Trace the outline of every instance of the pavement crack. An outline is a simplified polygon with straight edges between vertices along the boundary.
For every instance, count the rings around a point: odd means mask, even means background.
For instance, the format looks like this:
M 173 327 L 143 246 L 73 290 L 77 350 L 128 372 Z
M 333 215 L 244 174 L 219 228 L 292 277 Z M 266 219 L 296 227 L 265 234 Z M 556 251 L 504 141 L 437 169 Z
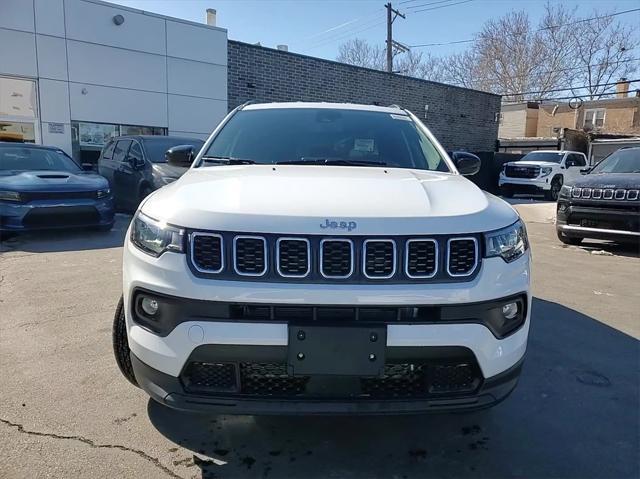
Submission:
M 47 433 L 36 431 L 26 430 L 23 425 L 0 418 L 0 422 L 10 427 L 16 428 L 20 432 L 32 436 L 44 437 L 58 439 L 77 441 L 96 449 L 115 449 L 136 454 L 140 457 L 149 462 L 169 476 L 175 479 L 184 479 L 165 466 L 156 458 L 149 455 L 142 450 L 130 448 L 125 446 L 114 444 L 99 444 L 92 440 L 82 436 L 68 435 L 62 435 L 54 433 Z

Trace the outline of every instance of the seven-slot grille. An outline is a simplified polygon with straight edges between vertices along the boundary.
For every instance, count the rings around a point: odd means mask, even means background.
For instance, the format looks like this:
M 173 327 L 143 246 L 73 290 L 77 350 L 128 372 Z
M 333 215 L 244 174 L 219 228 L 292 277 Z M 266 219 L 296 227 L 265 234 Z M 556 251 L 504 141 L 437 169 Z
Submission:
M 222 236 L 216 234 L 206 233 L 193 233 L 191 240 L 191 245 L 192 249 L 191 253 L 194 266 L 201 272 L 216 273 L 221 272 L 224 266 L 223 243 Z
M 413 239 L 407 240 L 406 247 L 406 275 L 412 278 L 429 278 L 435 276 L 437 271 L 438 251 L 437 242 L 434 240 L 424 239 L 426 240 Z
M 478 244 L 476 238 L 456 238 L 448 240 L 448 246 L 447 269 L 450 276 L 467 276 L 472 274 L 475 269 L 477 264 L 478 248 Z
M 236 236 L 234 239 L 234 267 L 236 272 L 241 275 L 252 276 L 261 276 L 265 274 L 267 269 L 267 247 L 265 238 L 256 236 Z
M 222 279 L 236 279 L 262 276 L 274 281 L 297 280 L 305 282 L 320 282 L 328 280 L 348 280 L 361 283 L 389 279 L 393 281 L 432 280 L 437 281 L 441 279 L 471 277 L 477 269 L 481 257 L 478 239 L 473 237 L 431 238 L 369 238 L 355 237 L 351 238 L 293 237 L 271 235 L 257 236 L 229 233 L 190 232 L 190 261 L 194 274 L 219 274 Z
M 633 201 L 640 199 L 640 190 L 636 189 L 618 189 L 608 188 L 604 189 L 600 188 L 576 187 L 572 189 L 571 194 L 573 198 L 588 199 L 599 199 L 612 200 L 614 199 L 620 201 L 626 200 Z
M 310 245 L 308 239 L 298 238 L 278 238 L 276 248 L 277 256 L 277 264 L 278 272 L 281 276 L 288 277 L 304 277 L 308 275 L 310 271 Z
M 354 267 L 353 248 L 353 244 L 351 240 L 345 239 L 323 239 L 320 244 L 320 273 L 326 278 L 347 278 L 353 274 Z
M 382 240 L 365 240 L 363 250 L 363 262 L 364 260 L 363 270 L 366 277 L 372 279 L 383 279 L 392 277 L 395 273 L 396 269 L 396 249 L 394 240 L 380 239 Z

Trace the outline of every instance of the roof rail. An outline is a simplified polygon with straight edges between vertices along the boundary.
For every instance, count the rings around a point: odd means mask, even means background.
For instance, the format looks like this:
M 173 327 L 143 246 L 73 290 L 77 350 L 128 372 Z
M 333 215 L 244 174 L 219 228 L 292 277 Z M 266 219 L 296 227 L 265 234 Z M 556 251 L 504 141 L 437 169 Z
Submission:
M 241 110 L 245 107 L 249 105 L 258 102 L 255 100 L 249 100 L 243 103 L 244 104 L 239 105 L 238 109 Z
M 391 104 L 390 106 L 389 104 L 389 108 L 396 108 L 402 110 L 404 110 L 404 108 L 403 108 L 399 105 L 395 104 Z

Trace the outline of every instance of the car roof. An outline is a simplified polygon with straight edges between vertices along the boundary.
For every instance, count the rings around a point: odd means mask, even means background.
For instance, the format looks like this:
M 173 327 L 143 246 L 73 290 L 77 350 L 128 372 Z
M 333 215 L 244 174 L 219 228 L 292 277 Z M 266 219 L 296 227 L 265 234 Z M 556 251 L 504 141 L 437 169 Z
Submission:
M 253 103 L 243 106 L 241 110 L 287 109 L 336 109 L 349 110 L 370 111 L 388 113 L 407 116 L 407 114 L 404 110 L 397 106 L 386 106 L 369 105 L 349 103 L 310 102 L 274 102 L 272 103 Z
M 198 138 L 192 137 L 187 137 L 167 135 L 121 135 L 112 139 L 137 139 L 145 141 L 162 139 L 164 140 L 168 139 L 173 140 L 179 140 L 198 141 L 202 142 L 205 141 Z
M 63 151 L 62 148 L 55 146 L 40 145 L 31 143 L 15 142 L 6 142 L 0 141 L 0 147 L 16 147 L 25 148 L 42 149 L 58 151 Z

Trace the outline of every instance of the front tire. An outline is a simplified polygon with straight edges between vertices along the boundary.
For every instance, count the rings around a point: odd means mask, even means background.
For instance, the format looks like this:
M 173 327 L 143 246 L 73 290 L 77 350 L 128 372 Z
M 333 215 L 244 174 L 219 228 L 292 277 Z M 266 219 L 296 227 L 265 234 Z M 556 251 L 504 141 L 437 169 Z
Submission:
M 563 184 L 563 176 L 557 176 L 552 179 L 550 191 L 545 191 L 545 199 L 553 201 L 557 201 L 559 194 Z
M 557 236 L 559 240 L 563 243 L 568 245 L 572 245 L 576 246 L 581 244 L 584 238 L 578 237 L 573 237 L 567 236 L 563 233 L 561 231 L 557 230 Z
M 113 324 L 112 340 L 115 359 L 120 370 L 124 377 L 132 384 L 137 387 L 139 386 L 135 377 L 131 361 L 127 335 L 126 324 L 124 309 L 123 297 L 121 297 L 118 303 L 115 314 Z

